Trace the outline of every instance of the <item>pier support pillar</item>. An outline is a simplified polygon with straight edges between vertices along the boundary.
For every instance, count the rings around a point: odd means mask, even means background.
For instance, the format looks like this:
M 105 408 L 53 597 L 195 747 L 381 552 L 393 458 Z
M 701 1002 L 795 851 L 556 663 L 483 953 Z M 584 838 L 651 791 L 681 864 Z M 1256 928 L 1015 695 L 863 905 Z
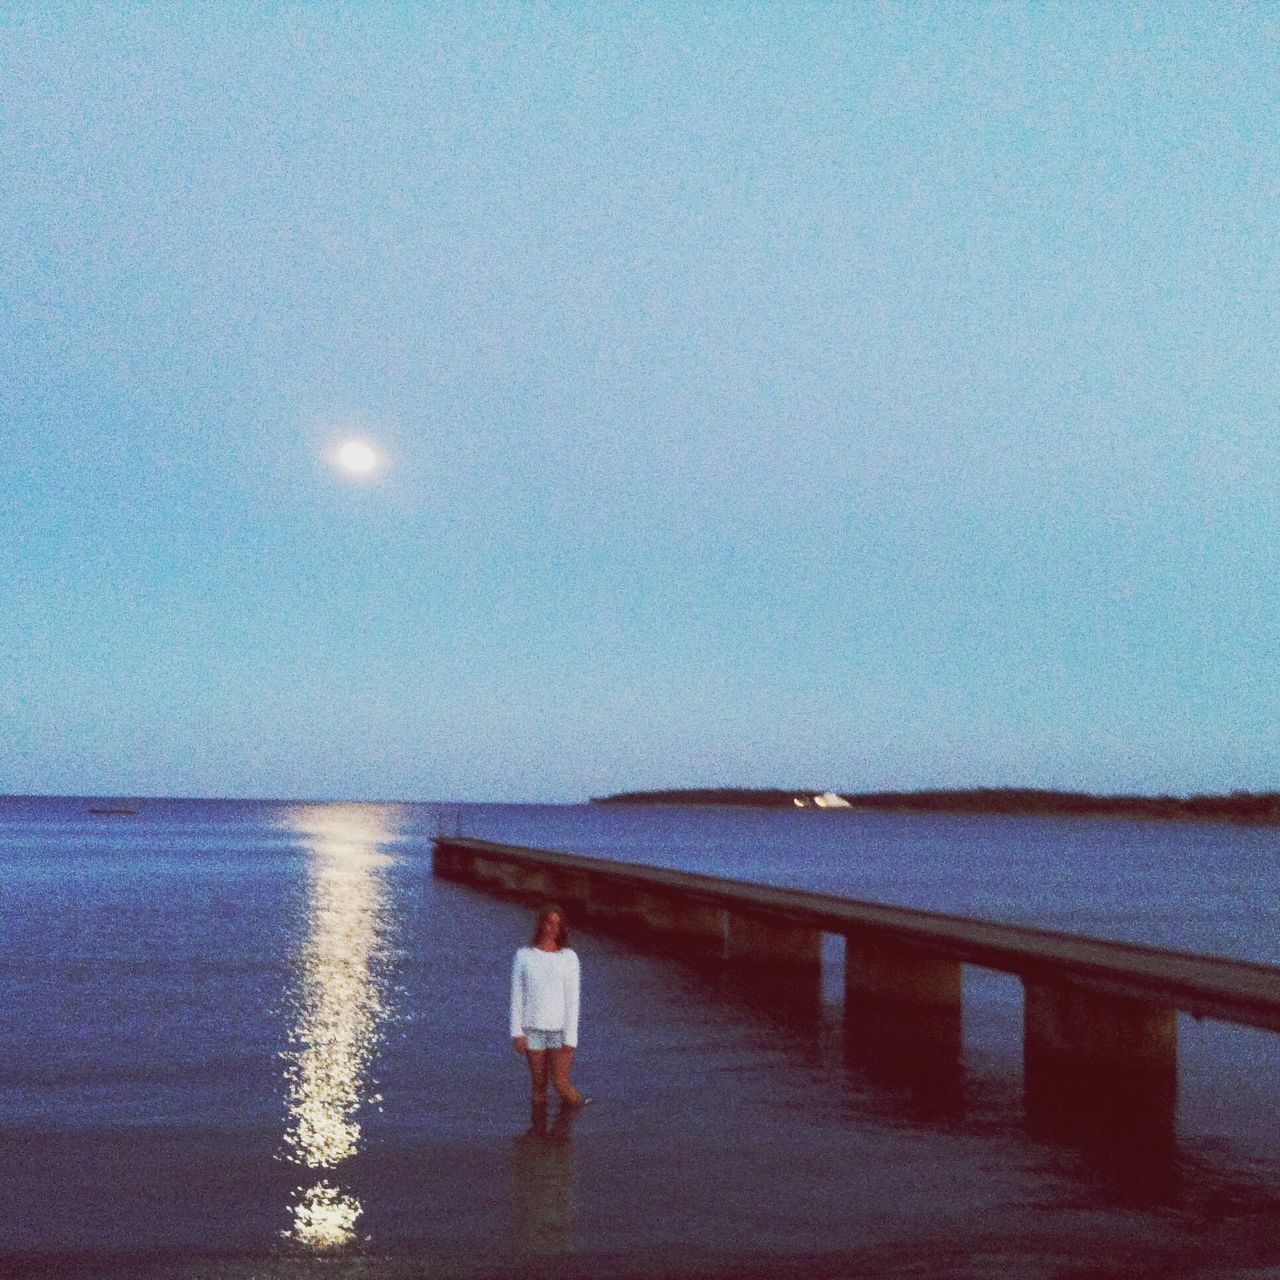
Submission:
M 436 876 L 527 898 L 553 899 L 563 884 L 555 869 L 506 859 L 469 848 L 438 841 L 433 848 L 433 872 Z
M 622 925 L 629 931 L 641 934 L 650 932 L 669 938 L 681 939 L 716 949 L 722 947 L 724 932 L 724 912 L 720 908 L 687 901 L 676 895 L 602 878 L 590 884 L 588 911 L 589 917 Z
M 724 909 L 723 914 L 723 959 L 735 965 L 763 965 L 796 969 L 820 969 L 822 953 L 822 931 L 761 916 Z
M 551 895 L 550 877 L 546 871 L 540 868 L 478 854 L 472 861 L 472 880 L 518 896 L 545 898 Z
M 962 997 L 961 965 L 958 961 L 913 946 L 874 940 L 856 934 L 846 936 L 845 998 L 847 1006 L 872 1008 L 960 1010 Z
M 437 839 L 432 845 L 432 870 L 434 875 L 446 879 L 465 879 L 470 860 L 470 855 L 458 847 Z
M 698 943 L 714 944 L 724 937 L 724 912 L 717 907 L 685 901 L 677 896 L 643 891 L 638 897 L 638 921 L 643 927 Z
M 1152 1151 L 1174 1142 L 1177 1093 L 1176 1009 L 1089 989 L 1071 983 L 1024 979 L 1024 1082 L 1028 1116 L 1036 1130 L 1088 1142 L 1139 1137 Z
M 1024 980 L 1024 1058 L 1029 1064 L 1055 1064 L 1093 1072 L 1133 1075 L 1176 1075 L 1176 1010 L 1130 997 L 1099 992 L 1067 982 Z
M 566 907 L 585 914 L 589 912 L 591 897 L 591 883 L 588 876 L 580 872 L 556 868 L 551 879 L 551 897 Z
M 551 864 L 539 865 L 508 859 L 437 838 L 433 844 L 432 863 L 433 874 L 441 878 L 492 889 L 524 898 L 558 903 L 577 912 L 588 913 L 592 893 L 592 878 L 582 871 Z

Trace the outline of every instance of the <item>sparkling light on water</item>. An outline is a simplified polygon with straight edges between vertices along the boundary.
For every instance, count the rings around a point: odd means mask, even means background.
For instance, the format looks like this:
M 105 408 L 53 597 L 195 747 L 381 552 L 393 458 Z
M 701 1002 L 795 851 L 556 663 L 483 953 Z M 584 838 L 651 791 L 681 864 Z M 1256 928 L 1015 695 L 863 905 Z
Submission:
M 362 1109 L 378 1100 L 370 1092 L 369 1070 L 388 1008 L 375 968 L 386 934 L 385 888 L 379 871 L 391 860 L 379 847 L 394 837 L 399 815 L 395 809 L 356 806 L 297 809 L 289 821 L 309 849 L 309 931 L 298 956 L 298 977 L 294 995 L 298 1011 L 285 1056 L 289 1123 L 284 1138 L 286 1158 L 319 1176 L 310 1187 L 299 1187 L 288 1237 L 313 1249 L 331 1249 L 354 1241 L 361 1207 L 357 1199 L 334 1185 L 327 1175 L 360 1149 Z
M 316 1250 L 334 1249 L 352 1241 L 356 1238 L 356 1224 L 362 1210 L 359 1202 L 354 1196 L 342 1192 L 324 1180 L 309 1188 L 300 1190 L 300 1196 L 293 1208 L 293 1225 L 289 1234 L 294 1240 Z

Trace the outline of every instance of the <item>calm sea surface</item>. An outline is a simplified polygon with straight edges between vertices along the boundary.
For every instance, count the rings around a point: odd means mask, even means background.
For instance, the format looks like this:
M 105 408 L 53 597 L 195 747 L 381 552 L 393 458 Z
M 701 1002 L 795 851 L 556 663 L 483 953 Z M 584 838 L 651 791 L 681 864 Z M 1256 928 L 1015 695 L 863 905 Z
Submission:
M 827 946 L 821 990 L 781 990 L 578 926 L 573 940 L 584 965 L 583 1022 L 575 1078 L 597 1101 L 542 1128 L 530 1119 L 524 1066 L 506 1040 L 510 954 L 529 934 L 529 909 L 430 876 L 429 839 L 442 822 L 467 834 L 1280 963 L 1280 831 L 1229 826 L 718 809 L 138 801 L 136 816 L 91 815 L 85 799 L 0 799 L 0 1275 L 190 1276 L 785 1275 L 1280 1275 L 1280 1036 L 1182 1018 L 1178 1107 L 1173 1141 L 1046 1129 L 1023 1102 L 1019 986 L 1014 978 L 967 970 L 962 1043 L 890 1050 L 872 1027 L 844 1023 L 839 943 Z

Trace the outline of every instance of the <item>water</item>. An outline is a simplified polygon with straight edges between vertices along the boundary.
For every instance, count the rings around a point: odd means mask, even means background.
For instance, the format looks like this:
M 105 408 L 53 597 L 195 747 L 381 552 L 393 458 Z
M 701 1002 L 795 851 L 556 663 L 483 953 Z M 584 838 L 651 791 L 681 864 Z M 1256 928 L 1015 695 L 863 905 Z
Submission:
M 531 926 L 528 908 L 430 877 L 429 839 L 442 821 L 474 835 L 1280 963 L 1280 831 L 1209 825 L 712 809 L 141 801 L 137 816 L 89 816 L 85 800 L 4 799 L 0 814 L 0 1274 L 138 1276 L 821 1275 L 1244 1275 L 1280 1265 L 1280 1036 L 1182 1019 L 1177 1134 L 1170 1143 L 1044 1130 L 1022 1100 L 1019 984 L 1006 976 L 966 970 L 964 1041 L 897 1040 L 843 1020 L 839 945 L 827 946 L 821 990 L 781 990 L 576 925 L 584 976 L 583 1032 L 574 1078 L 598 1101 L 539 1130 L 530 1120 L 524 1067 L 505 1039 L 509 957 Z

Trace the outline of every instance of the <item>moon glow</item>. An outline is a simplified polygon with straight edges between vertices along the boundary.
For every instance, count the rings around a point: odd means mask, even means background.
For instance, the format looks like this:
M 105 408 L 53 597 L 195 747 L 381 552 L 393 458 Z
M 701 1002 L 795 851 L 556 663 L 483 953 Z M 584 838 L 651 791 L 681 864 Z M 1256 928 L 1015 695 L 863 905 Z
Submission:
M 372 447 L 364 441 L 356 440 L 348 440 L 339 447 L 336 454 L 338 463 L 344 470 L 358 474 L 370 473 L 377 466 L 378 456 Z

